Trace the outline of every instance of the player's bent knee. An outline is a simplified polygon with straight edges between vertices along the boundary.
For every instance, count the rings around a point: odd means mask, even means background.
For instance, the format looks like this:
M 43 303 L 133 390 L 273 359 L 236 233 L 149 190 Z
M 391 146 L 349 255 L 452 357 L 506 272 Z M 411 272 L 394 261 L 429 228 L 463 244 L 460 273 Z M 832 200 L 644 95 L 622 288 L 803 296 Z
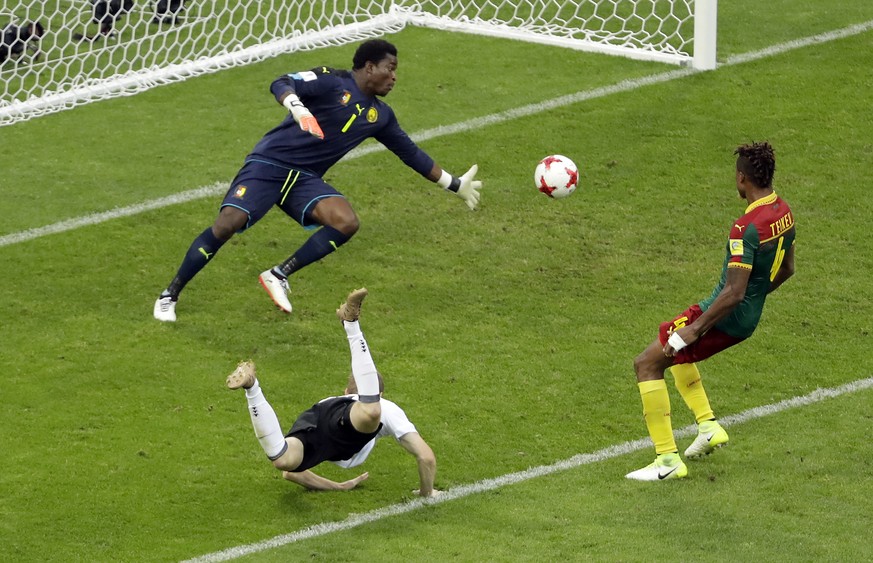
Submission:
M 381 421 L 381 407 L 379 402 L 367 403 L 356 401 L 352 407 L 350 415 L 351 421 L 355 429 L 363 433 L 367 433 L 374 432 L 378 427 Z
M 664 371 L 673 364 L 673 358 L 665 356 L 662 351 L 660 344 L 656 344 L 651 345 L 634 359 L 634 368 L 638 382 L 663 378 Z
M 635 374 L 639 375 L 645 364 L 645 352 L 638 354 L 634 359 L 633 364 Z
M 277 469 L 284 471 L 293 471 L 299 466 L 303 459 L 303 445 L 298 438 L 286 438 L 287 449 L 278 458 L 271 460 L 273 466 Z
M 355 214 L 352 220 L 349 224 L 348 229 L 349 227 L 350 231 L 348 234 L 354 234 L 359 230 L 360 226 L 360 222 L 358 216 Z
M 343 217 L 331 226 L 347 236 L 352 236 L 360 229 L 360 222 L 358 216 L 352 211 L 350 216 Z
M 213 233 L 217 239 L 224 242 L 228 241 L 235 234 L 236 230 L 227 227 L 227 226 L 215 224 L 212 228 Z
M 362 407 L 361 411 L 366 421 L 373 423 L 377 425 L 381 419 L 381 407 L 379 402 L 375 402 L 373 403 L 360 403 L 361 407 Z
M 246 225 L 248 221 L 248 215 L 245 211 L 232 207 L 226 206 L 221 210 L 217 219 L 212 227 L 213 234 L 219 239 L 223 241 L 227 241 L 237 232 L 243 229 Z
M 338 197 L 332 197 L 321 200 L 316 206 L 312 213 L 313 217 L 319 224 L 333 228 L 341 232 L 347 236 L 352 236 L 357 232 L 360 226 L 359 218 L 346 199 Z
M 645 376 L 658 372 L 659 368 L 653 360 L 647 350 L 637 356 L 634 360 L 634 370 L 637 376 L 638 381 L 650 378 Z M 664 371 L 662 367 L 660 371 Z

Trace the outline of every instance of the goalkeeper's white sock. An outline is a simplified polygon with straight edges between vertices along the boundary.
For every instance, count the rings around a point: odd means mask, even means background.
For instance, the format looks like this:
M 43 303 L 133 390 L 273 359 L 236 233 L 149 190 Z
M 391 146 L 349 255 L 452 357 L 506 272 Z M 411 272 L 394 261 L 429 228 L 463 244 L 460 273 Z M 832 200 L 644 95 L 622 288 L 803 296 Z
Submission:
M 352 373 L 358 390 L 359 400 L 365 403 L 371 403 L 378 402 L 380 398 L 378 377 L 376 368 L 370 353 L 369 348 L 360 328 L 359 321 L 342 321 L 350 345 Z
M 269 459 L 274 460 L 280 457 L 287 450 L 287 445 L 277 417 L 273 409 L 265 398 L 257 380 L 253 386 L 245 390 L 249 412 L 256 436 L 259 442 Z

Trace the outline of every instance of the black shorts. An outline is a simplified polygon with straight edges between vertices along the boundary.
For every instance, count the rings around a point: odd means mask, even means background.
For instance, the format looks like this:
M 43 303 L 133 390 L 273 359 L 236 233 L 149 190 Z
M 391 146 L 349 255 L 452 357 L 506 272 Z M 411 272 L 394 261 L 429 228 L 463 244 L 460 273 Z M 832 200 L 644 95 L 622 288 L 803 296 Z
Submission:
M 303 443 L 303 458 L 299 466 L 293 470 L 299 472 L 309 469 L 325 461 L 340 461 L 348 459 L 358 452 L 377 435 L 381 425 L 373 433 L 361 433 L 353 427 L 350 418 L 350 412 L 355 400 L 348 397 L 335 397 L 318 403 L 300 415 L 286 435 L 286 437 L 295 437 Z
M 283 210 L 286 214 L 305 228 L 314 228 L 318 226 L 310 216 L 319 200 L 329 197 L 344 197 L 341 193 L 324 181 L 321 177 L 300 170 L 290 169 L 261 161 L 249 160 L 242 167 L 233 181 L 222 202 L 221 207 L 230 206 L 243 210 L 248 214 L 249 218 L 242 230 L 249 228 L 262 218 L 274 205 Z

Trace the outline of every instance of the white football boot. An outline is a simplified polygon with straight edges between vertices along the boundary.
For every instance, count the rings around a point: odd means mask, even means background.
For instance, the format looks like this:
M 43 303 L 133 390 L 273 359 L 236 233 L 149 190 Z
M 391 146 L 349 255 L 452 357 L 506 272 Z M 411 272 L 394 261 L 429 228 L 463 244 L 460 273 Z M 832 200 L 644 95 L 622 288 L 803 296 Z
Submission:
M 161 296 L 156 300 L 153 311 L 154 317 L 158 320 L 164 322 L 176 322 L 176 315 L 175 311 L 176 301 L 169 296 Z
M 690 459 L 699 459 L 712 453 L 716 449 L 727 445 L 729 438 L 728 434 L 720 424 L 715 420 L 700 422 L 697 436 L 690 446 L 685 451 L 685 456 Z
M 634 480 L 645 481 L 659 481 L 682 478 L 686 477 L 688 473 L 687 467 L 678 454 L 679 453 L 659 454 L 654 462 L 645 467 L 627 474 L 626 478 Z
M 287 279 L 276 276 L 270 269 L 260 274 L 259 281 L 262 286 L 267 292 L 275 304 L 283 311 L 287 313 L 292 313 L 292 306 L 288 297 L 290 290 Z

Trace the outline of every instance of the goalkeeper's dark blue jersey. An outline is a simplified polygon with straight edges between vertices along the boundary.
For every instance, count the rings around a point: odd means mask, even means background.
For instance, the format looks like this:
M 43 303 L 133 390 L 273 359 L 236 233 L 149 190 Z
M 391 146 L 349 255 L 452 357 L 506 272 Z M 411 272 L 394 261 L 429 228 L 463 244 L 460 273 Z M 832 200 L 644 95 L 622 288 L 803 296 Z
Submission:
M 373 137 L 394 153 L 407 165 L 425 177 L 430 173 L 434 163 L 433 159 L 417 146 L 400 127 L 393 111 L 387 104 L 373 96 L 367 96 L 359 90 L 350 72 L 321 67 L 317 69 L 282 76 L 272 83 L 271 91 L 278 101 L 286 92 L 293 91 L 317 120 L 325 136 L 323 140 L 301 130 L 290 114 L 276 127 L 267 133 L 255 147 L 246 160 L 258 160 L 281 166 L 310 172 L 320 176 L 345 155 L 368 138 Z

